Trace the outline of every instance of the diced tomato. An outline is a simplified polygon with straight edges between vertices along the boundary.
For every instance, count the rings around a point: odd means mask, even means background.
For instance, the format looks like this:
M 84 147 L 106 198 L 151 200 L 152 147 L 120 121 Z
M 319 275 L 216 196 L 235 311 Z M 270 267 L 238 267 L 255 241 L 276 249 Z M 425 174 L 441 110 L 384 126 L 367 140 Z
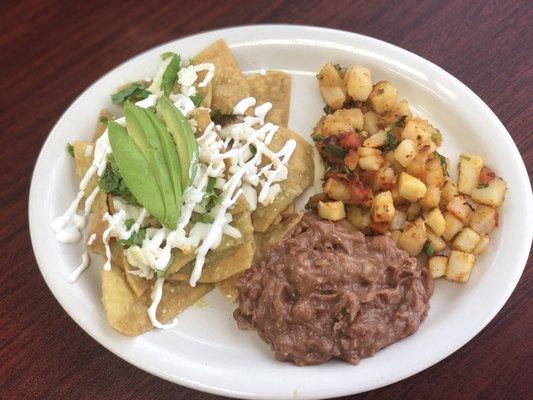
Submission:
M 370 228 L 371 228 L 373 232 L 381 234 L 383 234 L 387 232 L 389 228 L 390 224 L 389 222 L 378 222 L 372 221 L 370 224 Z
M 478 183 L 482 185 L 486 185 L 495 178 L 495 173 L 489 168 L 485 166 L 481 169 L 481 171 L 478 179 Z
M 348 186 L 350 195 L 351 202 L 350 203 L 354 205 L 359 205 L 370 206 L 372 203 L 373 195 L 372 188 L 368 187 L 361 181 L 357 175 L 353 175 L 355 176 L 350 177 Z
M 356 133 L 351 132 L 353 133 L 344 133 L 339 136 L 340 140 L 339 142 L 340 146 L 346 149 L 356 149 L 361 146 L 362 140 L 361 142 L 361 137 Z
M 350 149 L 348 153 L 344 159 L 344 162 L 346 166 L 349 170 L 354 171 L 358 165 L 359 157 L 356 150 Z

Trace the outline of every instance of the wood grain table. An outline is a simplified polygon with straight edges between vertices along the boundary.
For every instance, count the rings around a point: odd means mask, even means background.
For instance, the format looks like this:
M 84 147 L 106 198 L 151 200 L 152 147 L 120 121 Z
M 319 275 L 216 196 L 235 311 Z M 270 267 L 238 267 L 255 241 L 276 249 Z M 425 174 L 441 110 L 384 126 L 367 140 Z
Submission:
M 290 23 L 318 25 L 361 33 L 393 43 L 428 59 L 447 70 L 471 88 L 493 109 L 512 135 L 524 158 L 531 176 L 533 164 L 533 1 L 393 1 L 252 1 L 114 1 L 110 0 L 74 1 L 42 0 L 18 1 L 1 0 L 0 8 L 0 399 L 214 399 L 218 397 L 187 389 L 152 376 L 119 359 L 93 340 L 70 319 L 52 296 L 40 274 L 32 252 L 27 222 L 27 201 L 32 170 L 40 148 L 53 125 L 68 105 L 97 78 L 129 57 L 163 42 L 193 33 L 221 27 L 257 23 Z M 494 320 L 473 340 L 447 359 L 413 377 L 387 387 L 349 398 L 356 399 L 532 399 L 533 331 L 532 270 L 530 261 L 513 295 Z

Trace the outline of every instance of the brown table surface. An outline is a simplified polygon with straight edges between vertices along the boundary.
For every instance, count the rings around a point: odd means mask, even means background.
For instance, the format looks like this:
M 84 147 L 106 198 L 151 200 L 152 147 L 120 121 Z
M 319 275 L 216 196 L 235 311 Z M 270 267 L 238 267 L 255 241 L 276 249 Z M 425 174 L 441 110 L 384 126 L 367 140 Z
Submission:
M 130 365 L 103 348 L 72 321 L 55 300 L 41 276 L 32 252 L 27 221 L 27 200 L 33 166 L 41 146 L 53 125 L 68 105 L 97 78 L 128 58 L 163 42 L 193 33 L 228 26 L 268 22 L 318 25 L 361 33 L 395 44 L 426 58 L 447 70 L 475 91 L 495 112 L 510 132 L 526 162 L 530 176 L 533 168 L 533 108 L 530 103 L 533 92 L 533 5 L 532 0 L 492 2 L 480 1 L 300 1 L 241 2 L 233 0 L 201 2 L 141 1 L 137 2 L 102 0 L 81 2 L 50 0 L 4 1 L 0 5 L 0 309 L 0 398 L 77 399 L 214 399 L 218 397 L 187 389 L 152 376 Z M 530 261 L 513 295 L 494 320 L 473 340 L 451 356 L 423 372 L 390 386 L 349 398 L 368 399 L 429 399 L 436 398 L 525 399 L 532 396 L 533 366 L 531 331 L 533 327 L 532 274 Z

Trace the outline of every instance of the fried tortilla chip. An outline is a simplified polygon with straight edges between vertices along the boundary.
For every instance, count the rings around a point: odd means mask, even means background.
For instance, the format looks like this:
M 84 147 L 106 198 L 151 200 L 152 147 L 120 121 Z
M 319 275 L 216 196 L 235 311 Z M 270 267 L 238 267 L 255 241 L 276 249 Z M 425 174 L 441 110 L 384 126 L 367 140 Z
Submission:
M 219 250 L 208 253 L 199 282 L 202 283 L 212 283 L 219 282 L 228 278 L 251 267 L 254 254 L 254 241 L 250 240 L 236 247 L 229 248 L 224 250 Z M 176 273 L 167 276 L 168 281 L 183 281 L 188 282 L 194 266 L 194 262 L 191 262 Z
M 206 128 L 212 121 L 210 115 L 209 108 L 194 108 L 188 116 L 189 119 L 194 119 L 197 124 L 196 129 L 197 127 L 197 136 L 203 134 Z
M 95 141 L 104 133 L 107 128 L 107 121 L 113 120 L 112 114 L 105 108 L 100 111 L 98 119 L 96 125 L 94 135 L 94 139 Z
M 239 294 L 235 284 L 237 280 L 242 276 L 243 272 L 234 275 L 224 280 L 217 283 L 217 286 L 222 294 L 228 301 L 233 302 L 237 300 Z
M 246 79 L 250 87 L 250 95 L 256 99 L 256 104 L 260 105 L 266 102 L 272 102 L 272 108 L 266 116 L 265 120 L 274 124 L 287 127 L 289 118 L 290 108 L 291 84 L 291 76 L 281 71 L 269 71 L 262 75 L 260 74 L 248 76 Z
M 102 272 L 102 299 L 109 324 L 114 329 L 127 336 L 137 336 L 153 328 L 148 316 L 147 311 L 151 303 L 150 291 L 146 291 L 140 298 L 134 294 L 126 280 L 124 270 L 113 264 L 111 270 Z M 193 288 L 183 282 L 164 282 L 162 298 L 157 311 L 157 319 L 162 322 L 168 322 L 173 318 L 213 289 L 215 285 L 199 284 Z
M 254 263 L 261 261 L 272 245 L 278 242 L 286 236 L 301 220 L 304 214 L 303 212 L 300 212 L 285 216 L 279 224 L 270 226 L 265 232 L 255 232 L 254 235 L 256 250 L 254 257 Z
M 85 141 L 76 141 L 73 146 L 74 148 L 74 153 L 75 167 L 76 175 L 82 180 L 87 171 L 92 164 L 95 145 L 93 143 Z M 84 191 L 84 196 L 80 202 L 78 207 L 80 210 L 84 207 L 86 198 L 91 194 L 98 184 L 98 176 L 95 174 L 88 183 Z
M 242 73 L 237 63 L 225 41 L 221 39 L 217 41 L 212 45 L 195 56 L 193 59 L 193 64 L 208 63 L 213 63 L 215 66 L 215 73 L 211 82 L 212 86 L 212 93 L 211 104 L 208 106 L 213 110 L 219 110 L 223 114 L 231 114 L 235 105 L 241 100 L 250 96 L 250 88 L 246 79 Z
M 125 252 L 123 252 L 122 264 L 124 269 L 126 279 L 131 289 L 137 297 L 141 296 L 148 291 L 152 286 L 154 282 L 154 279 L 148 279 L 142 278 L 130 272 L 138 269 L 131 266 L 127 260 Z
M 312 146 L 296 133 L 286 128 L 280 127 L 269 146 L 270 149 L 278 152 L 289 139 L 293 139 L 297 141 L 297 146 L 288 163 L 288 175 L 287 179 L 279 183 L 281 187 L 281 191 L 276 197 L 272 203 L 266 206 L 258 204 L 257 208 L 252 214 L 252 220 L 255 230 L 259 232 L 265 232 L 268 228 L 287 207 L 308 187 L 313 183 L 314 173 L 314 165 L 312 155 Z

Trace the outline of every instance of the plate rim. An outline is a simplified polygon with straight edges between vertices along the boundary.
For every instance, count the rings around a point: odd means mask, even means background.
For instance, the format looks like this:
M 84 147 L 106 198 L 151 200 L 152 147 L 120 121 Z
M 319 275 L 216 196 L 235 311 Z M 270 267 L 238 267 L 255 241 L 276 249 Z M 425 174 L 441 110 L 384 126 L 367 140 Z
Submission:
M 519 161 L 521 169 L 517 175 L 524 182 L 529 183 L 527 171 L 522 157 L 513 139 L 501 121 L 487 104 L 465 84 L 447 71 L 430 61 L 410 51 L 377 38 L 343 30 L 309 25 L 289 24 L 251 24 L 247 25 L 223 27 L 183 36 L 158 44 L 132 56 L 105 73 L 89 85 L 71 102 L 52 127 L 42 146 L 34 166 L 28 199 L 28 218 L 32 248 L 40 271 L 55 299 L 80 328 L 101 345 L 123 360 L 151 374 L 172 382 L 197 390 L 219 395 L 243 398 L 284 398 L 280 396 L 266 396 L 269 394 L 243 392 L 217 387 L 192 379 L 182 378 L 159 369 L 144 365 L 135 359 L 124 354 L 110 341 L 86 324 L 72 312 L 57 293 L 50 276 L 46 274 L 45 262 L 41 249 L 36 245 L 37 231 L 36 227 L 38 206 L 36 202 L 36 177 L 39 167 L 43 162 L 45 149 L 50 143 L 51 134 L 73 106 L 89 89 L 128 63 L 158 48 L 171 45 L 186 39 L 217 33 L 222 38 L 227 32 L 258 28 L 279 29 L 290 29 L 340 34 L 369 41 L 375 41 L 381 45 L 415 58 L 452 80 L 490 117 L 493 123 L 506 133 L 505 140 Z M 407 372 L 400 372 L 386 378 L 382 377 L 361 388 L 350 387 L 345 390 L 322 390 L 312 394 L 298 395 L 298 398 L 313 399 L 328 396 L 335 397 L 359 393 L 389 385 L 414 375 L 440 362 L 468 343 L 484 329 L 497 315 L 513 293 L 527 264 L 528 252 L 523 251 L 520 258 L 521 267 L 508 282 L 498 304 L 492 308 L 485 319 L 465 340 L 457 341 L 442 354 L 434 355 Z M 533 227 L 529 233 L 529 241 L 525 238 L 523 248 L 531 248 Z M 533 205 L 529 202 L 524 214 L 531 219 L 533 212 Z M 529 192 L 531 197 L 531 184 L 529 184 Z M 319 38 L 318 42 L 325 42 Z

